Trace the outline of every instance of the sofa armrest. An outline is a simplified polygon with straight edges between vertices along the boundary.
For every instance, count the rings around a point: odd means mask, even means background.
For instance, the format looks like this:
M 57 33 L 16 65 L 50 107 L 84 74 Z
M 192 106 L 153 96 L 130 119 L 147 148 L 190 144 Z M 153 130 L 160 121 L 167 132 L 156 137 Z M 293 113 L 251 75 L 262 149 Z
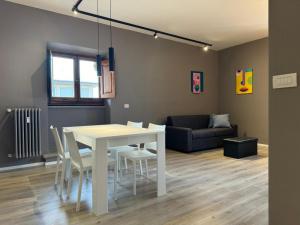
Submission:
M 238 135 L 238 125 L 234 124 L 231 124 L 231 126 L 234 131 L 234 136 L 237 137 Z
M 166 129 L 166 144 L 167 148 L 178 150 L 185 152 L 191 152 L 192 150 L 192 129 L 190 128 L 179 127 L 167 126 Z

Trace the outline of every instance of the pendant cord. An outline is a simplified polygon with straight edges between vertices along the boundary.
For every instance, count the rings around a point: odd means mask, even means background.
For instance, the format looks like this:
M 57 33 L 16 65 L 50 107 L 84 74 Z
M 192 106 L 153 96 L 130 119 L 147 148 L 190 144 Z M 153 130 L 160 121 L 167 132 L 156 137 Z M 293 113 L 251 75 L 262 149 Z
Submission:
M 110 1 L 110 43 L 112 48 L 112 27 L 111 20 L 112 16 L 111 13 L 112 15 L 111 10 L 112 12 L 111 0 Z
M 98 37 L 97 44 L 98 54 L 100 54 L 100 29 L 99 18 L 97 18 L 97 27 Z M 99 15 L 99 0 L 97 0 L 97 15 Z

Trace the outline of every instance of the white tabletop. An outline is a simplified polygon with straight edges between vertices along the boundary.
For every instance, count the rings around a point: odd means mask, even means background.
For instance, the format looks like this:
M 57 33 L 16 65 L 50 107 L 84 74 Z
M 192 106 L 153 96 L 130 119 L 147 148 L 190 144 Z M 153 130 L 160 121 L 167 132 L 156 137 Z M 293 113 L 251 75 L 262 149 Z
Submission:
M 138 128 L 130 127 L 125 125 L 115 124 L 109 124 L 107 125 L 98 125 L 86 126 L 68 127 L 64 127 L 65 132 L 66 131 L 72 131 L 84 136 L 98 139 L 103 138 L 110 138 L 124 136 L 132 136 L 145 134 L 149 134 L 153 133 L 154 134 L 164 132 L 164 131 L 155 130 L 155 129 Z

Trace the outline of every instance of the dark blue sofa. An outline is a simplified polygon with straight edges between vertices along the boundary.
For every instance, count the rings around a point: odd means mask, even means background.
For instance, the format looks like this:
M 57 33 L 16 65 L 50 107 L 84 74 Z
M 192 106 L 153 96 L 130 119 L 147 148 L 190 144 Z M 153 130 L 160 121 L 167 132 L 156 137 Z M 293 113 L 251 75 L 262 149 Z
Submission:
M 236 137 L 238 133 L 238 129 L 237 125 L 231 125 L 231 128 L 209 128 L 209 123 L 210 115 L 187 115 L 185 116 L 171 116 L 167 117 L 166 130 L 166 148 L 172 149 L 188 153 L 202 150 L 215 148 L 222 147 L 224 138 Z

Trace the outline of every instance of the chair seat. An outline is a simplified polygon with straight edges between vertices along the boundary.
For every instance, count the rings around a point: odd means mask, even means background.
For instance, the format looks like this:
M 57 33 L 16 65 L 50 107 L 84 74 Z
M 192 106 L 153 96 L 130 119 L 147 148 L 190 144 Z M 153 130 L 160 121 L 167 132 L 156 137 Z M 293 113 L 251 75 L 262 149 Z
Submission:
M 84 149 L 80 149 L 79 152 L 81 157 L 85 157 L 93 155 L 92 154 L 92 150 L 88 148 L 82 148 Z M 65 157 L 66 159 L 70 159 L 70 154 L 69 152 L 65 152 Z
M 82 164 L 84 169 L 91 169 L 93 164 L 93 158 L 91 157 L 83 157 L 82 160 Z M 109 157 L 107 158 L 108 162 L 107 160 L 108 165 L 113 164 L 114 164 L 116 160 L 113 158 Z M 80 168 L 80 166 L 75 163 L 72 163 L 78 168 Z
M 156 159 L 157 155 L 147 150 L 137 150 L 135 151 L 122 152 L 119 154 L 123 157 L 125 157 L 129 159 L 136 160 L 141 160 L 152 159 Z
M 88 148 L 82 148 L 84 149 L 79 149 L 79 152 L 82 157 L 87 156 L 93 155 L 92 154 L 92 149 Z
M 112 147 L 108 149 L 110 151 L 111 155 L 111 157 L 116 158 L 117 153 L 132 151 L 138 150 L 137 149 L 136 147 L 128 146 L 119 146 L 117 147 Z

